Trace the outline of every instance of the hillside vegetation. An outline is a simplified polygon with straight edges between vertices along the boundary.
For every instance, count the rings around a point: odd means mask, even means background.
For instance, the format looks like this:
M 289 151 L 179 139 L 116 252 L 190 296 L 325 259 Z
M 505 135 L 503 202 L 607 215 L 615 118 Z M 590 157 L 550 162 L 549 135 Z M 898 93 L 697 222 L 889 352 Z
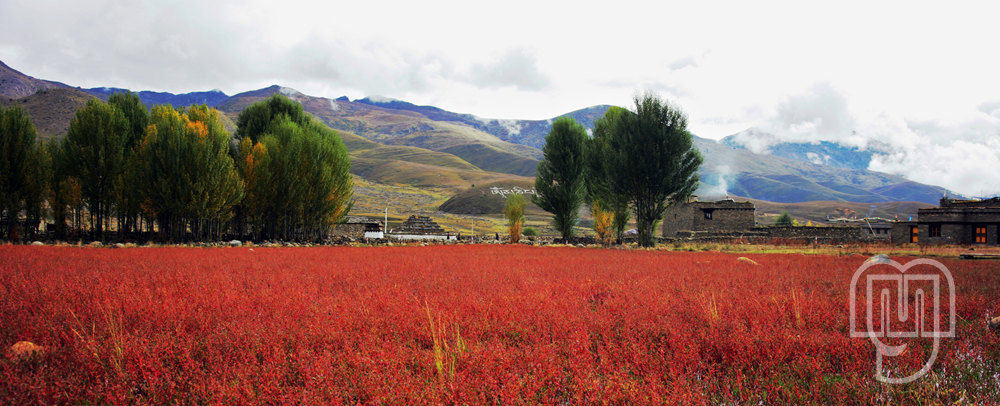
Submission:
M 78 109 L 84 106 L 88 100 L 94 97 L 82 91 L 71 88 L 50 88 L 26 97 L 17 99 L 0 99 L 0 105 L 5 106 L 20 105 L 29 115 L 34 123 L 39 137 L 44 140 L 64 136 L 68 130 L 70 122 Z

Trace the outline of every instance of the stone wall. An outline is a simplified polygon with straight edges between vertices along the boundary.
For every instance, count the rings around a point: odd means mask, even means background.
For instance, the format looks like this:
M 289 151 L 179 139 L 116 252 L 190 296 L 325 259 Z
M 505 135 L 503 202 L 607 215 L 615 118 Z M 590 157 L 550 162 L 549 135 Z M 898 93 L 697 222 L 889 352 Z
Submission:
M 892 243 L 897 245 L 910 243 L 910 239 L 911 227 L 918 224 L 915 222 L 897 222 L 892 225 L 890 234 Z
M 762 227 L 759 229 L 766 229 L 769 233 L 771 239 L 776 239 L 801 242 L 814 242 L 831 244 L 840 243 L 847 243 L 863 241 L 876 241 L 880 238 L 875 238 L 868 232 L 864 232 L 858 225 L 851 225 L 849 226 L 826 226 L 822 227 L 812 226 L 776 226 Z
M 945 244 L 952 245 L 970 245 L 977 244 L 974 235 L 976 227 L 986 227 L 986 245 L 1000 245 L 1000 239 L 998 235 L 1000 228 L 997 223 L 949 223 L 927 222 L 921 221 L 910 221 L 893 224 L 892 229 L 892 244 L 910 244 L 910 227 L 917 226 L 917 243 L 935 245 Z M 941 234 L 936 237 L 930 237 L 930 229 L 934 226 L 941 227 Z
M 359 239 L 363 239 L 366 226 L 366 224 L 354 223 L 352 224 L 336 224 L 331 227 L 330 232 L 330 237 L 339 237 Z
M 669 238 L 678 237 L 678 233 L 686 231 L 695 232 L 734 233 L 743 230 L 749 230 L 755 226 L 754 206 L 752 202 L 737 202 L 729 200 L 712 202 L 692 202 L 673 205 L 665 211 L 661 225 L 662 236 Z
M 834 226 L 772 226 L 754 227 L 750 229 L 726 232 L 706 231 L 678 231 L 674 237 L 664 237 L 668 241 L 684 240 L 689 241 L 725 241 L 740 240 L 758 243 L 796 243 L 809 244 L 813 243 L 826 244 L 838 244 L 864 242 L 890 242 L 889 234 L 872 234 L 869 230 L 853 223 L 852 225 Z

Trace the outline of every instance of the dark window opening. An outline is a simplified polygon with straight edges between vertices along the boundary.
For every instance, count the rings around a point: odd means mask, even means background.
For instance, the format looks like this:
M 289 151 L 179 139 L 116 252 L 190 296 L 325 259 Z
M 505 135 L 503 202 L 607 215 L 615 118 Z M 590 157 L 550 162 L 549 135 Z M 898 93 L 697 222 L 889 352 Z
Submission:
M 941 225 L 939 224 L 930 224 L 929 227 L 928 237 L 941 237 Z
M 712 219 L 712 215 L 713 211 L 711 210 L 704 210 L 704 218 L 708 220 Z

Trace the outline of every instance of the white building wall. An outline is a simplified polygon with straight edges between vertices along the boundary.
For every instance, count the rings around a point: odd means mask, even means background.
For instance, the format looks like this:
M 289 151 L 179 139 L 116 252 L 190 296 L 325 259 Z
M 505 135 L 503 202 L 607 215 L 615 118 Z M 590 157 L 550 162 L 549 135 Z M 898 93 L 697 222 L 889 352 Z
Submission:
M 442 241 L 447 239 L 452 240 L 457 240 L 457 236 L 455 235 L 448 236 L 444 235 L 425 235 L 403 234 L 390 234 L 390 239 L 405 240 L 440 240 Z

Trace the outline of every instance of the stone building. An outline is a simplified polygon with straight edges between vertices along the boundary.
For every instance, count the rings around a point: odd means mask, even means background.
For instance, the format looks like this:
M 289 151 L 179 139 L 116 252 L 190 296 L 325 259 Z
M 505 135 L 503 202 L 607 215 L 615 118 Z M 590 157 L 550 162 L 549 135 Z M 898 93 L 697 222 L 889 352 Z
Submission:
M 730 199 L 711 202 L 693 201 L 672 206 L 665 211 L 661 227 L 663 237 L 668 239 L 697 240 L 709 241 L 714 240 L 741 239 L 750 241 L 771 242 L 777 241 L 786 242 L 834 244 L 864 242 L 889 241 L 891 222 L 884 219 L 874 219 L 846 220 L 842 222 L 815 226 L 775 226 L 771 225 L 757 226 L 755 222 L 755 207 L 753 201 L 739 202 Z
M 892 242 L 896 244 L 913 243 L 923 244 L 990 245 L 998 245 L 998 227 L 1000 227 L 1000 197 L 983 200 L 963 200 L 942 198 L 939 207 L 918 209 L 917 221 L 896 222 L 892 227 L 891 234 Z
M 860 233 L 859 238 L 863 240 L 890 241 L 891 229 L 895 221 L 888 219 L 876 217 L 870 217 L 866 218 L 855 219 L 839 218 L 830 220 L 830 225 L 845 226 L 850 226 L 860 228 Z
M 330 234 L 334 237 L 342 237 L 358 239 L 366 238 L 373 239 L 379 239 L 384 238 L 383 225 L 381 220 L 375 220 L 367 217 L 355 216 L 348 216 L 343 223 L 333 225 Z
M 755 205 L 751 202 L 738 202 L 731 199 L 711 202 L 693 201 L 687 203 L 675 204 L 669 207 L 664 213 L 661 228 L 663 237 L 670 238 L 678 237 L 678 233 L 688 232 L 721 233 L 731 233 L 752 230 L 755 225 Z
M 420 216 L 412 215 L 396 229 L 390 230 L 390 238 L 402 240 L 444 240 L 449 239 L 453 240 L 457 237 L 447 232 L 429 217 L 425 216 Z

